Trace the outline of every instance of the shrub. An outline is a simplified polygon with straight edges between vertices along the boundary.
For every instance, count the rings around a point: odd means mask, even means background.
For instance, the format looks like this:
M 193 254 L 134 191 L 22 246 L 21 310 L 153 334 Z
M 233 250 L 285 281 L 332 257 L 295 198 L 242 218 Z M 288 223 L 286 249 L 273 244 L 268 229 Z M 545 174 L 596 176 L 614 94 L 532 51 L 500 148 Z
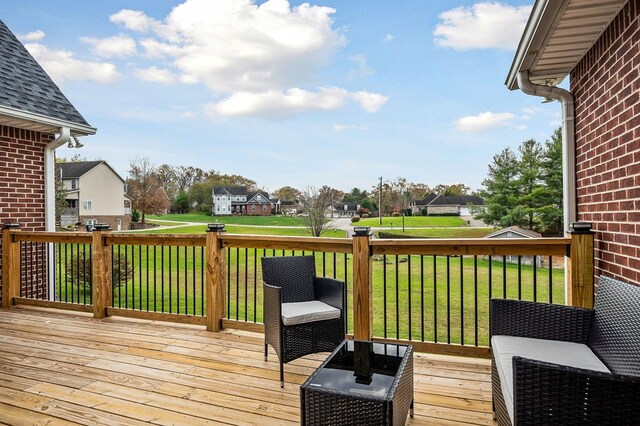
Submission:
M 141 215 L 139 211 L 135 209 L 133 209 L 131 215 L 131 221 L 134 222 L 139 222 L 140 218 Z
M 351 222 L 354 223 L 358 222 L 360 221 L 360 217 L 356 216 L 352 217 L 351 218 Z
M 370 217 L 369 214 L 365 213 L 361 215 L 361 218 L 368 218 Z
M 421 213 L 422 216 L 428 216 L 428 212 L 427 208 L 422 208 Z
M 392 217 L 399 217 L 401 216 L 400 212 L 395 211 L 392 213 Z
M 66 280 L 75 286 L 78 286 L 87 292 L 91 288 L 92 276 L 92 260 L 88 248 L 67 259 L 65 266 Z M 119 256 L 114 253 L 112 279 L 113 287 L 116 288 L 127 283 L 127 281 L 133 277 L 133 268 L 131 260 L 127 261 L 125 254 L 121 253 Z

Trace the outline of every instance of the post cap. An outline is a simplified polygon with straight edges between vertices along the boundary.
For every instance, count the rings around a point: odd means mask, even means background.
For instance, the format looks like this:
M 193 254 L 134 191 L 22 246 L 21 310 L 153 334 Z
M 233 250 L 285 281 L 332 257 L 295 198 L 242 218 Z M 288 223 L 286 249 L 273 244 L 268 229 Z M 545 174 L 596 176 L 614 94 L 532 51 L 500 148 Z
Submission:
M 354 228 L 354 236 L 369 236 L 370 234 L 370 227 L 364 226 L 357 226 L 355 227 Z
M 569 225 L 569 233 L 576 234 L 588 234 L 593 232 L 592 229 L 592 223 L 588 222 L 574 222 Z
M 109 224 L 98 224 L 98 223 L 93 226 L 93 230 L 96 231 L 106 231 L 111 230 L 111 228 Z
M 225 232 L 224 228 L 225 226 L 224 224 L 220 223 L 209 223 L 208 226 L 207 232 Z
M 3 229 L 16 229 L 20 228 L 20 224 L 18 223 L 4 223 L 3 225 Z

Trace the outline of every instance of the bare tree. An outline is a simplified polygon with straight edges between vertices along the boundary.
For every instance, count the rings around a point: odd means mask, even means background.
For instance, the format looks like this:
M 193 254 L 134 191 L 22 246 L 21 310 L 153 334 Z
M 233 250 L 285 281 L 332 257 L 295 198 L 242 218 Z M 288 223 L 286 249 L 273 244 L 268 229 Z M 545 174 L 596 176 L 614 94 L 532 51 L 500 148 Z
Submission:
M 313 236 L 318 237 L 327 230 L 330 222 L 326 215 L 326 211 L 331 205 L 331 192 L 327 190 L 327 186 L 318 190 L 313 187 L 308 187 L 300 196 L 300 200 L 307 228 L 310 230 Z
M 132 199 L 133 207 L 141 212 L 142 216 L 142 223 L 145 223 L 145 214 L 157 214 L 164 210 L 165 206 L 158 195 L 160 187 L 160 183 L 155 173 L 155 168 L 148 158 L 137 158 L 130 162 L 129 176 L 127 182 L 130 195 Z

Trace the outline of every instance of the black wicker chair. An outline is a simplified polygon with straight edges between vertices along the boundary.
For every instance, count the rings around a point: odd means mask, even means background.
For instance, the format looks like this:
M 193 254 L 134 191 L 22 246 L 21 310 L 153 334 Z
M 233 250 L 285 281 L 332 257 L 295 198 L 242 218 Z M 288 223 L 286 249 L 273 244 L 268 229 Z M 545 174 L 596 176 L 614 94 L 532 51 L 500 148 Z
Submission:
M 288 257 L 262 257 L 262 270 L 264 285 L 265 360 L 267 360 L 268 345 L 272 346 L 277 354 L 280 362 L 280 375 L 281 387 L 285 386 L 283 364 L 308 354 L 333 351 L 345 338 L 345 312 L 344 283 L 337 280 L 315 276 L 315 260 L 313 256 L 290 256 Z
M 600 277 L 594 309 L 589 309 L 511 300 L 490 300 L 490 325 L 492 348 L 492 391 L 495 417 L 500 425 L 586 424 L 601 425 L 620 425 L 637 424 L 640 420 L 640 288 L 606 277 Z M 563 356 L 567 362 L 558 362 Z

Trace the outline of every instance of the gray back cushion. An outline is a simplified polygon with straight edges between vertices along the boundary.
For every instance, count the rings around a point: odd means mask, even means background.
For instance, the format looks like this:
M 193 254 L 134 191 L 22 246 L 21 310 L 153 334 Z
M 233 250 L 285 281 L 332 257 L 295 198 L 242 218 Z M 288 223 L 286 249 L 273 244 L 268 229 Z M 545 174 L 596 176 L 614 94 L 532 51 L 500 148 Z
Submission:
M 598 282 L 598 289 L 595 302 L 595 313 L 590 331 L 588 345 L 592 350 L 611 371 L 618 374 L 640 376 L 640 287 L 618 281 L 609 277 L 601 276 Z

